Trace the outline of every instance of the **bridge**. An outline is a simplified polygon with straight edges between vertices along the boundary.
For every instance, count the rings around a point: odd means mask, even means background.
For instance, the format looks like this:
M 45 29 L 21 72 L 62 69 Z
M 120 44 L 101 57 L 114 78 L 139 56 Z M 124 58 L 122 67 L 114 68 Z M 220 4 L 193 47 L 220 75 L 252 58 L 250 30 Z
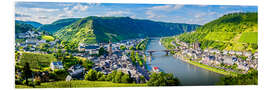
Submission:
M 165 52 L 166 54 L 167 55 L 168 55 L 170 51 L 176 51 L 177 52 L 181 50 L 179 49 L 166 49 L 164 50 L 148 50 L 144 51 L 140 50 L 134 50 L 135 52 L 139 52 L 144 54 L 146 53 L 144 52 L 149 53 L 150 57 L 151 57 L 154 52 Z M 132 50 L 127 50 L 130 51 Z
M 167 50 L 148 50 L 145 52 L 149 53 L 150 56 L 152 56 L 152 53 L 157 52 L 166 52 L 166 55 L 168 55 L 170 51 L 176 51 L 176 52 L 181 50 L 177 49 L 173 49 L 169 50 L 165 49 Z

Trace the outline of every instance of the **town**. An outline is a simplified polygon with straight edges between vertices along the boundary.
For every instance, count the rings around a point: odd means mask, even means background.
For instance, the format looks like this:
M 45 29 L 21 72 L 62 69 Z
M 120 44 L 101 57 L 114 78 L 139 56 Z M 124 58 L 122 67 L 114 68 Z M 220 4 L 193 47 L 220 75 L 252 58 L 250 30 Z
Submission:
M 200 47 L 200 43 L 197 42 L 191 43 L 182 42 L 182 41 L 176 39 L 176 41 L 170 43 L 173 45 L 178 49 L 181 51 L 179 52 L 178 52 L 174 55 L 175 57 L 181 59 L 179 60 L 189 61 L 189 60 L 197 62 L 201 64 L 208 65 L 208 66 L 220 69 L 227 71 L 239 73 L 246 73 L 251 69 L 257 70 L 258 66 L 258 54 L 257 52 L 253 53 L 249 51 L 243 52 L 239 51 L 235 51 L 231 50 L 229 51 L 225 50 L 221 51 L 217 49 L 208 49 L 202 50 Z
M 33 31 L 29 31 L 24 33 L 20 33 L 15 37 L 19 39 L 16 42 L 15 48 L 17 53 L 16 58 L 16 65 L 21 66 L 24 61 L 21 61 L 24 53 L 40 54 L 44 55 L 51 54 L 59 58 L 64 55 L 60 54 L 66 54 L 66 56 L 86 59 L 82 62 L 89 62 L 86 64 L 91 64 L 90 68 L 98 72 L 102 72 L 105 75 L 111 74 L 114 71 L 120 71 L 125 74 L 129 75 L 133 82 L 138 83 L 144 83 L 149 80 L 149 75 L 150 73 L 144 65 L 140 66 L 136 60 L 134 63 L 130 57 L 132 52 L 131 48 L 132 49 L 136 47 L 140 43 L 146 39 L 140 39 L 124 40 L 120 42 L 113 42 L 106 43 L 92 44 L 80 43 L 76 45 L 69 45 L 60 41 L 59 39 L 47 39 L 43 37 L 47 37 L 54 38 L 48 34 L 44 32 Z M 49 62 L 49 66 L 47 65 L 41 67 L 48 69 L 44 71 L 36 72 L 32 77 L 32 81 L 36 77 L 44 79 L 45 77 L 49 80 L 42 80 L 45 81 L 50 81 L 48 77 L 49 77 L 49 72 L 53 72 L 59 70 L 64 70 L 68 72 L 68 76 L 64 77 L 65 81 L 76 80 L 83 80 L 88 72 L 89 68 L 85 67 L 81 64 L 76 62 L 71 65 L 65 65 L 68 63 L 74 63 L 63 60 L 56 59 L 58 60 L 53 60 Z M 22 74 L 22 68 L 16 68 L 16 80 L 21 78 Z M 141 56 L 142 56 L 142 53 L 137 53 Z M 42 68 L 37 70 L 43 70 Z M 30 60 L 29 62 L 34 62 Z M 133 52 L 134 54 L 134 49 Z

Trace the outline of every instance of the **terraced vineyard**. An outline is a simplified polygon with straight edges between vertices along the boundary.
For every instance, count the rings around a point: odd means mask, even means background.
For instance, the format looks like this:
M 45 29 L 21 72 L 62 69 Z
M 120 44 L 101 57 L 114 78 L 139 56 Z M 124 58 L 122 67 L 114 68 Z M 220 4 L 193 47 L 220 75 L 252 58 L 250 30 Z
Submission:
M 229 41 L 233 38 L 235 38 L 233 37 L 237 34 L 236 33 L 228 32 L 211 32 L 207 34 L 204 39 L 208 40 L 219 41 Z
M 231 14 L 225 15 L 224 16 L 218 19 L 208 23 L 201 27 L 196 30 L 196 31 L 188 33 L 184 33 L 176 37 L 178 40 L 183 41 L 188 43 L 192 43 L 197 41 L 201 43 L 201 47 L 202 49 L 209 48 L 215 48 L 220 50 L 224 50 L 245 51 L 249 51 L 256 52 L 258 47 L 258 34 L 257 17 L 257 13 L 235 13 Z M 170 40 L 172 39 L 168 38 L 166 39 Z
M 257 44 L 258 42 L 258 32 L 244 32 L 243 34 L 242 32 L 241 38 L 240 36 L 239 42 L 246 43 L 252 43 Z

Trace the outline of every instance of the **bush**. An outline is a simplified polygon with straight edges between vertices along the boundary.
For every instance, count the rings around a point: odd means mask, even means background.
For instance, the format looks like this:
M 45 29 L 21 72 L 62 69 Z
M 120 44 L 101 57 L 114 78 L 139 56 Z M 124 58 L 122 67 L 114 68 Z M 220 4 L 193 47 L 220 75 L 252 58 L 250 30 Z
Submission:
M 131 83 L 131 79 L 129 75 L 128 74 L 124 74 L 121 78 L 121 83 Z
M 92 69 L 91 68 L 85 76 L 85 80 L 93 81 L 97 80 L 97 71 L 96 71 Z
M 87 69 L 85 70 L 89 70 L 93 67 L 94 63 L 95 62 L 90 61 L 86 60 L 88 61 L 84 61 L 83 64 L 83 66 Z
M 116 83 L 120 83 L 121 82 L 121 78 L 123 74 L 121 71 L 117 71 L 117 72 L 113 79 L 112 78 L 112 82 Z
M 19 79 L 15 79 L 15 84 L 18 85 L 22 85 L 23 83 L 23 81 Z
M 99 79 L 98 77 L 98 81 L 106 81 L 106 77 L 107 79 L 106 75 L 102 75 Z
M 67 78 L 68 72 L 64 70 L 54 70 L 55 75 L 55 79 L 58 80 L 65 80 L 66 76 Z
M 40 85 L 41 81 L 36 79 L 35 78 L 33 84 L 36 85 Z
M 244 74 L 236 76 L 227 76 L 221 77 L 221 78 L 220 82 L 216 83 L 219 85 L 257 85 L 258 83 L 258 71 L 256 70 L 251 70 L 246 74 Z
M 158 73 L 153 73 L 150 75 L 150 79 L 147 83 L 148 86 L 176 86 L 180 84 L 180 81 L 171 74 L 167 74 L 162 72 Z

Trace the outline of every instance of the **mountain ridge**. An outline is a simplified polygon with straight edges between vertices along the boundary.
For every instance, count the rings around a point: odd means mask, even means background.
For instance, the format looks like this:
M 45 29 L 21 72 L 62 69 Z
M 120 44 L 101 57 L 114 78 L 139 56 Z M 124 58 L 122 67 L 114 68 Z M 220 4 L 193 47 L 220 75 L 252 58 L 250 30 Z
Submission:
M 23 24 L 21 23 L 29 24 L 36 28 L 40 27 L 41 25 L 42 27 L 42 24 L 38 22 L 32 21 L 27 21 L 15 20 L 15 23 Z
M 113 41 L 117 41 L 134 38 L 153 37 L 166 36 L 170 36 L 179 34 L 184 32 L 188 32 L 193 30 L 200 26 L 201 25 L 191 24 L 185 24 L 171 23 L 159 22 L 148 20 L 144 20 L 134 19 L 127 17 L 106 17 L 88 16 L 77 21 L 57 31 L 54 35 L 59 38 L 65 41 L 77 42 L 82 43 L 86 42 L 89 43 L 104 42 L 108 42 L 109 40 Z M 90 35 L 86 34 L 89 33 Z
M 45 24 L 39 27 L 38 30 L 45 31 L 52 33 L 52 34 L 56 32 L 62 28 L 66 26 L 71 24 L 76 21 L 80 19 L 78 18 L 67 18 L 65 19 L 60 19 L 55 21 L 50 24 Z

